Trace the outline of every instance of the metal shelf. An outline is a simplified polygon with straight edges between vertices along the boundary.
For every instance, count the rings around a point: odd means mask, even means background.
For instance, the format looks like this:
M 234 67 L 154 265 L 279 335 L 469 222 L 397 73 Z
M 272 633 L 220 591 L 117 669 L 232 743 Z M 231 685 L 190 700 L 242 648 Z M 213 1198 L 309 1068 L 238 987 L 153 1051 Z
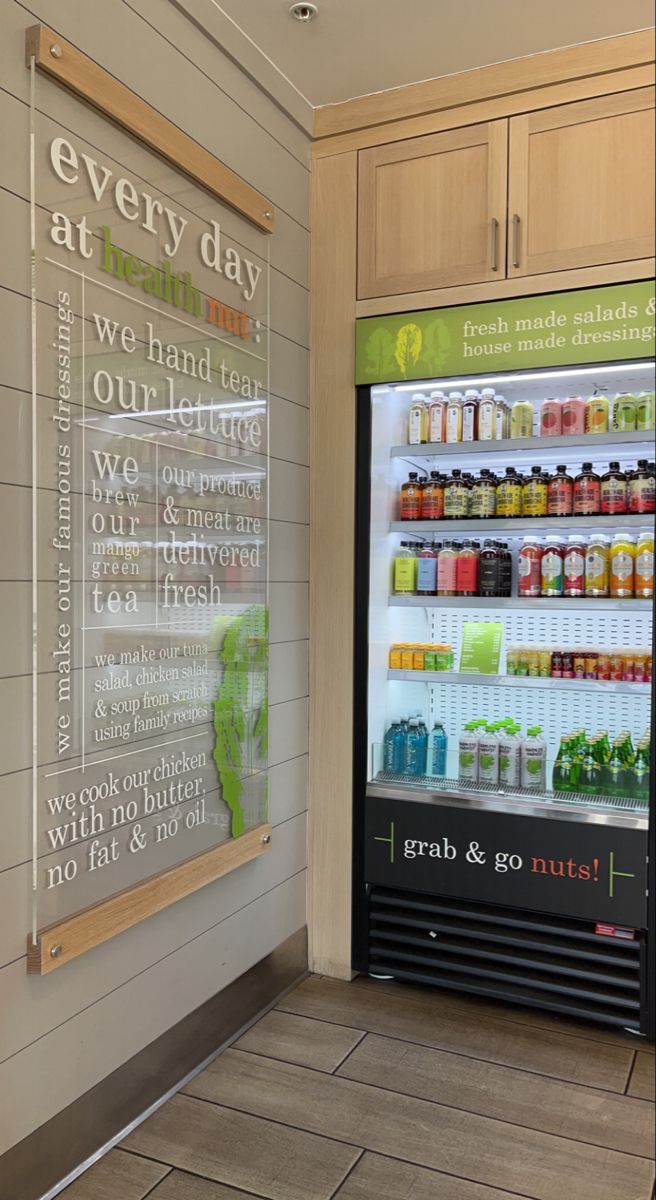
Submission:
M 643 445 L 648 458 L 653 450 L 653 431 L 610 432 L 606 433 L 549 437 L 534 436 L 529 438 L 450 443 L 431 443 L 419 445 L 394 445 L 390 451 L 390 458 L 441 458 L 465 455 L 496 455 L 506 460 L 509 453 L 516 451 L 533 451 L 539 456 L 545 451 L 575 450 L 585 458 L 589 452 L 593 457 L 597 450 L 602 451 L 604 459 L 613 457 L 612 451 L 616 447 L 620 449 Z
M 386 673 L 389 680 L 434 684 L 441 683 L 470 686 L 522 688 L 629 694 L 636 697 L 650 700 L 651 683 L 643 684 L 617 681 L 595 680 L 562 679 L 547 677 L 512 676 L 496 674 L 481 674 L 446 671 L 390 670 Z
M 558 533 L 575 530 L 608 531 L 616 532 L 625 529 L 639 529 L 649 527 L 654 523 L 654 514 L 631 514 L 611 515 L 556 517 L 475 518 L 419 521 L 415 520 L 395 521 L 390 523 L 390 532 L 408 534 L 439 534 L 443 539 L 453 533 L 478 533 L 482 538 L 492 536 L 497 533 L 514 533 L 517 537 L 535 531 Z
M 389 607 L 460 608 L 479 608 L 494 611 L 501 609 L 522 609 L 528 611 L 541 609 L 551 611 L 575 611 L 579 610 L 594 611 L 611 610 L 627 612 L 651 612 L 653 602 L 649 599 L 581 598 L 544 598 L 459 596 L 451 597 L 403 595 L 389 595 L 388 600 Z

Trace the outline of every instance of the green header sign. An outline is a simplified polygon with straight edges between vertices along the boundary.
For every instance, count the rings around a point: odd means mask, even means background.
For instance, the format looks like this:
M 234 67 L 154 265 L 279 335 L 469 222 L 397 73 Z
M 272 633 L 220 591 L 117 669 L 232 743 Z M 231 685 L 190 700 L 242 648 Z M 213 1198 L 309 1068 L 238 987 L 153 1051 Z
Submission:
M 363 319 L 356 321 L 356 384 L 370 384 L 462 375 L 483 375 L 493 372 L 652 357 L 655 352 L 655 290 L 653 282 L 641 282 Z

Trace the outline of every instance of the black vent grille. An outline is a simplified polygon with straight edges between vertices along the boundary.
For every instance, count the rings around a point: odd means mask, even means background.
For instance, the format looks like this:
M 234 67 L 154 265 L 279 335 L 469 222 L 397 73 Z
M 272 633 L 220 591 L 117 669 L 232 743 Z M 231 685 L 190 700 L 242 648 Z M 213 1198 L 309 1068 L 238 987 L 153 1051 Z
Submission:
M 369 897 L 369 972 L 482 995 L 640 1031 L 641 1016 L 641 933 L 631 941 L 596 934 L 594 925 L 573 919 L 529 914 L 500 907 L 373 887 Z

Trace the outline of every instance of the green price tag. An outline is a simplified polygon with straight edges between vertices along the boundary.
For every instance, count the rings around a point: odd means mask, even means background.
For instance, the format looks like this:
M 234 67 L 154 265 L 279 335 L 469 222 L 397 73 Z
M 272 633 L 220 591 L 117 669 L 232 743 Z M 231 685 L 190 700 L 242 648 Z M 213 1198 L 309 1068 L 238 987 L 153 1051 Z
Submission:
M 503 629 L 502 622 L 465 622 L 463 632 L 460 665 L 460 672 L 465 673 L 488 674 L 497 674 L 499 669 Z

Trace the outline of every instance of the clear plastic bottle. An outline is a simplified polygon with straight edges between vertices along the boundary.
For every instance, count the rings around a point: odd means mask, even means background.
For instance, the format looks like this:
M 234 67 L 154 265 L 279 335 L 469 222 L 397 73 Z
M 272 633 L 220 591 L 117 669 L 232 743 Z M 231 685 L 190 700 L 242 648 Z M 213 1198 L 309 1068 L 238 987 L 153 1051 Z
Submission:
M 384 737 L 383 752 L 383 768 L 386 772 L 397 773 L 403 773 L 405 761 L 405 735 L 400 718 L 394 718 Z
M 478 428 L 478 436 L 479 440 L 495 440 L 496 436 L 496 409 L 495 390 L 491 387 L 487 387 L 482 389 L 480 396 Z
M 478 783 L 478 755 L 479 739 L 477 722 L 471 721 L 466 724 L 459 740 L 459 779 L 465 783 Z
M 417 445 L 426 443 L 428 439 L 428 411 L 423 393 L 414 393 L 408 413 L 408 445 Z
M 499 751 L 500 741 L 496 724 L 491 723 L 486 725 L 479 738 L 478 749 L 478 781 L 492 786 L 497 786 L 499 781 Z
M 521 787 L 544 790 L 546 783 L 546 744 L 541 735 L 541 727 L 536 725 L 527 729 L 527 735 L 522 745 L 521 752 Z
M 478 440 L 478 413 L 480 398 L 478 390 L 471 388 L 465 391 L 462 409 L 462 442 L 470 442 Z
M 412 776 L 421 776 L 426 774 L 427 762 L 427 746 L 428 740 L 425 726 L 421 727 L 419 720 L 415 717 L 410 719 L 406 743 L 406 751 L 405 774 Z
M 521 780 L 521 753 L 522 741 L 519 735 L 520 726 L 514 722 L 510 721 L 505 726 L 501 733 L 499 744 L 499 786 L 506 788 L 515 788 L 520 786 Z
M 447 773 L 447 754 L 448 738 L 441 721 L 436 721 L 431 736 L 431 769 L 430 773 L 435 776 L 445 777 Z
M 443 393 L 439 391 L 432 391 L 428 409 L 428 439 L 430 443 L 444 443 L 446 440 L 446 424 L 447 400 Z
M 449 393 L 446 422 L 446 443 L 457 443 L 462 441 L 463 427 L 463 400 L 462 393 L 456 391 Z
M 511 417 L 511 438 L 515 439 L 528 438 L 533 436 L 533 424 L 534 414 L 533 405 L 528 401 L 518 401 L 512 406 Z

